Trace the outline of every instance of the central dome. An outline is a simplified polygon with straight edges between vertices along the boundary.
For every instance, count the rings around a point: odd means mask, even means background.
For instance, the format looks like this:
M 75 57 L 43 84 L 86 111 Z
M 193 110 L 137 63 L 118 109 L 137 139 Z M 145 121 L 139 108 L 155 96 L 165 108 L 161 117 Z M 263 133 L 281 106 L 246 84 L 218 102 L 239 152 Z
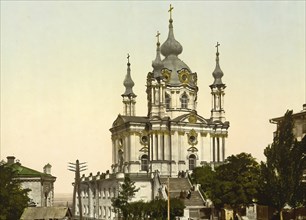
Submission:
M 176 55 L 176 56 L 182 53 L 183 49 L 182 45 L 174 38 L 173 27 L 173 21 L 171 18 L 169 21 L 169 32 L 167 40 L 162 44 L 161 49 L 161 53 L 166 57 L 170 55 Z

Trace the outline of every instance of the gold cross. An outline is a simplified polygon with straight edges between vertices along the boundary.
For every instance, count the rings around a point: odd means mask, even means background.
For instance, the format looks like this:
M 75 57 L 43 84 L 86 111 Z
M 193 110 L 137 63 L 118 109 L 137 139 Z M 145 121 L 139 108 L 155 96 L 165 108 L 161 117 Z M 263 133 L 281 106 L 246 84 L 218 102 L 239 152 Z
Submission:
M 156 36 L 158 40 L 158 44 L 159 42 L 159 38 L 160 34 L 158 30 L 157 33 L 157 35 Z
M 167 11 L 170 12 L 170 19 L 172 19 L 172 10 L 175 8 L 171 6 L 173 5 L 170 4 L 170 9 Z
M 217 45 L 215 47 L 217 48 L 217 52 L 218 52 L 218 48 L 220 45 L 217 41 Z
M 129 60 L 130 56 L 128 52 L 127 60 L 128 58 L 128 62 L 129 64 Z

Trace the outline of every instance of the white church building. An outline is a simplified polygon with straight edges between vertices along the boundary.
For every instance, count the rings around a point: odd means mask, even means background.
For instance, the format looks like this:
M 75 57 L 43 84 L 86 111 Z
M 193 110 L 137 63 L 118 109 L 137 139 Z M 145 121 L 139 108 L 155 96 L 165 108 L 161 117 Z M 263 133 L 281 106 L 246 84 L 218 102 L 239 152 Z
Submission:
M 123 84 L 125 88 L 122 98 L 124 111 L 116 117 L 110 129 L 112 144 L 112 162 L 110 170 L 105 173 L 98 172 L 97 175 L 81 176 L 81 209 L 76 199 L 74 210 L 76 215 L 80 215 L 81 210 L 84 219 L 116 219 L 116 215 L 113 211 L 111 204 L 111 198 L 116 197 L 126 174 L 132 179 L 139 190 L 132 201 L 149 201 L 157 197 L 167 199 L 167 178 L 170 182 L 170 197 L 180 196 L 180 192 L 192 189 L 190 199 L 186 199 L 185 204 L 186 208 L 182 219 L 192 218 L 197 219 L 203 218 L 203 209 L 207 208 L 208 204 L 196 187 L 192 186 L 187 176 L 196 167 L 206 164 L 214 165 L 223 162 L 225 158 L 226 141 L 228 133 L 229 123 L 226 119 L 224 105 L 225 85 L 222 80 L 223 74 L 219 64 L 219 52 L 217 43 L 216 64 L 212 63 L 211 94 L 212 99 L 211 106 L 211 115 L 207 117 L 201 115 L 196 108 L 198 101 L 198 89 L 197 82 L 202 79 L 198 78 L 197 73 L 192 71 L 190 67 L 178 57 L 184 49 L 174 36 L 173 20 L 171 14 L 172 8 L 170 7 L 169 31 L 167 40 L 161 45 L 159 41 L 159 34 L 157 34 L 156 57 L 152 64 L 153 70 L 147 74 L 146 88 L 147 100 L 147 116 L 136 115 L 136 95 L 133 91 L 133 84 L 131 66 L 128 55 L 127 72 Z M 185 172 L 186 176 L 177 175 Z

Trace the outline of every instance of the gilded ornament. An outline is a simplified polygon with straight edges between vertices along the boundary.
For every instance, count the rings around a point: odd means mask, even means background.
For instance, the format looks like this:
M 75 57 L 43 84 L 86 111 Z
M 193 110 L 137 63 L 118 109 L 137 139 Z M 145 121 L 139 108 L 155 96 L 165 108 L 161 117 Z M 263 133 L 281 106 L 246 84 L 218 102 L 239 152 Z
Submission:
M 187 135 L 188 137 L 188 143 L 192 145 L 196 145 L 198 142 L 197 137 L 198 135 L 196 131 L 192 129 Z
M 197 122 L 197 118 L 196 115 L 192 114 L 188 117 L 188 121 L 191 123 L 196 123 Z
M 165 82 L 169 82 L 171 77 L 171 72 L 167 69 L 163 69 L 161 72 L 161 73 L 163 77 Z
M 189 73 L 185 68 L 183 71 L 182 69 L 179 73 L 179 78 L 180 82 L 184 83 L 188 83 L 189 81 L 189 77 L 190 77 Z

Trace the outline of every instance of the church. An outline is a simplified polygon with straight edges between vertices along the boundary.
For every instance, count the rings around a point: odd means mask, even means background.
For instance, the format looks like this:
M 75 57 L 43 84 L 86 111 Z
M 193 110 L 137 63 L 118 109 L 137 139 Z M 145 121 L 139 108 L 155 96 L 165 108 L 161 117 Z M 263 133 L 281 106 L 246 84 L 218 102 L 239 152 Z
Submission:
M 127 57 L 127 70 L 123 84 L 124 91 L 122 95 L 123 110 L 114 121 L 110 129 L 112 144 L 112 162 L 109 172 L 86 175 L 82 175 L 80 183 L 80 198 L 75 199 L 73 211 L 77 217 L 81 215 L 86 219 L 117 219 L 111 205 L 111 198 L 116 197 L 126 174 L 128 174 L 139 190 L 132 201 L 149 201 L 157 197 L 167 199 L 168 189 L 171 197 L 179 196 L 180 192 L 192 189 L 190 199 L 186 199 L 184 215 L 181 219 L 199 219 L 203 217 L 203 209 L 208 208 L 209 205 L 196 186 L 192 186 L 188 176 L 194 168 L 206 164 L 213 166 L 223 162 L 225 158 L 226 140 L 228 134 L 229 122 L 225 119 L 224 99 L 226 85 L 222 82 L 223 73 L 220 67 L 219 42 L 216 46 L 216 63 L 212 65 L 212 84 L 208 85 L 211 90 L 211 115 L 205 118 L 197 111 L 198 95 L 198 78 L 197 73 L 192 71 L 190 67 L 178 57 L 183 52 L 183 47 L 174 37 L 174 21 L 172 17 L 172 8 L 170 4 L 170 13 L 168 38 L 161 44 L 159 40 L 159 33 L 157 33 L 156 56 L 152 64 L 152 69 L 147 75 L 146 84 L 147 104 L 147 115 L 141 116 L 135 114 L 137 105 L 137 96 L 133 91 L 134 82 L 132 78 L 133 74 L 131 69 L 130 56 Z M 169 179 L 169 189 L 166 181 Z

